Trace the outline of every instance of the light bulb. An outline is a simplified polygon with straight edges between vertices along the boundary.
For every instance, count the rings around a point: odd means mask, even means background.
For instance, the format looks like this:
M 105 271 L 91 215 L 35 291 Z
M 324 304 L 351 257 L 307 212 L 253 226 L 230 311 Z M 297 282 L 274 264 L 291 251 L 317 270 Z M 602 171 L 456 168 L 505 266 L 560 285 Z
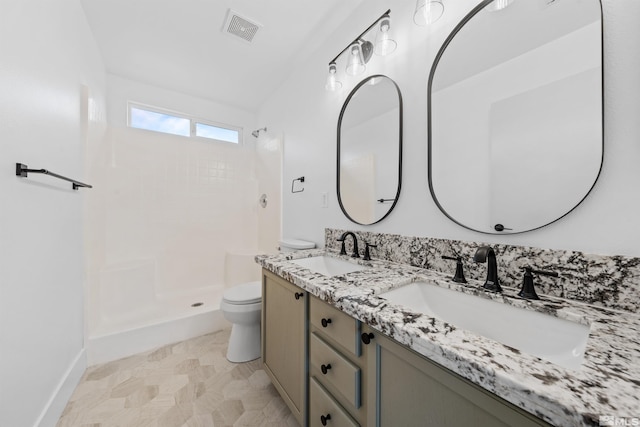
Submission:
M 423 26 L 436 22 L 442 15 L 444 11 L 443 0 L 417 0 L 416 8 L 414 15 L 414 22 L 416 25 Z
M 514 1 L 512 0 L 494 0 L 493 2 L 486 6 L 486 10 L 491 11 L 489 12 L 499 11 L 506 8 L 507 7 Z
M 325 86 L 325 89 L 329 91 L 335 91 L 341 88 L 342 87 L 342 83 L 336 79 L 336 64 L 332 62 L 329 66 L 329 72 Z
M 358 75 L 364 72 L 366 68 L 364 62 L 361 49 L 359 43 L 356 42 L 351 46 L 350 51 L 350 57 L 346 69 L 346 73 L 352 76 Z
M 374 52 L 377 55 L 384 56 L 389 54 L 393 52 L 396 48 L 397 44 L 394 40 L 390 38 L 389 34 L 390 24 L 390 17 L 387 16 L 383 18 L 380 24 L 380 28 L 376 36 Z

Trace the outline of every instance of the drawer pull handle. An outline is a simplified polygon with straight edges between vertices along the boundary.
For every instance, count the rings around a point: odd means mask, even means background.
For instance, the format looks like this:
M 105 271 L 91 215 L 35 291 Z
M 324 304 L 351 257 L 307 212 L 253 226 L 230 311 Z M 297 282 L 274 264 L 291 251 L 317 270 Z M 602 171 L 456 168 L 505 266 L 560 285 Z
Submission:
M 328 421 L 331 420 L 331 415 L 329 414 L 325 415 L 327 416 L 323 415 L 320 418 L 320 419 L 323 426 L 326 426 Z
M 296 300 L 298 300 L 305 295 L 302 293 L 298 293 L 297 291 L 294 295 Z
M 329 317 L 328 319 L 323 318 L 322 320 L 321 318 L 321 323 L 324 328 L 328 327 L 328 325 L 332 323 L 332 321 Z
M 321 370 L 324 375 L 326 375 L 331 368 L 331 364 L 327 364 L 327 365 L 322 364 L 321 366 Z
M 361 339 L 364 344 L 368 345 L 374 337 L 374 334 L 372 333 L 364 333 L 361 335 Z

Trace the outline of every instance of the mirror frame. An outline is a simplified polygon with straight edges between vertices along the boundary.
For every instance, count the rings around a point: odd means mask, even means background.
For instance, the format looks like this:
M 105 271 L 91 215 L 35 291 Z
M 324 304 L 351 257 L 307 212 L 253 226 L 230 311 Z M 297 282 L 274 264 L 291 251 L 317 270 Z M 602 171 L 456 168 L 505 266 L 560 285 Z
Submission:
M 448 214 L 438 200 L 433 187 L 432 166 L 432 105 L 431 98 L 433 80 L 436 69 L 441 58 L 449 45 L 453 39 L 470 20 L 494 0 L 482 0 L 479 4 L 472 9 L 455 27 L 447 37 L 437 54 L 432 65 L 428 79 L 427 92 L 427 138 L 428 142 L 427 153 L 428 182 L 430 193 L 434 202 L 443 214 L 454 223 L 469 230 L 492 235 L 519 234 L 540 229 L 562 219 L 578 207 L 589 195 L 595 186 L 601 174 L 604 160 L 605 123 L 604 110 L 605 106 L 604 99 L 604 74 L 605 70 L 604 65 L 604 19 L 601 0 L 597 0 L 600 7 L 600 29 L 601 83 L 601 108 L 602 120 L 601 151 L 600 166 L 593 183 L 585 194 L 575 206 L 554 220 L 539 226 L 529 229 L 520 231 L 506 232 L 497 231 L 495 232 L 478 230 L 461 223 Z
M 401 92 L 396 82 L 388 76 L 380 74 L 376 74 L 367 77 L 361 81 L 354 87 L 345 100 L 341 109 L 337 125 L 337 166 L 336 170 L 337 184 L 337 189 L 336 187 L 338 202 L 341 210 L 346 217 L 351 221 L 360 225 L 371 225 L 376 224 L 383 220 L 392 212 L 396 205 L 400 195 L 402 183 L 402 170 L 403 132 L 403 101 Z M 398 184 L 393 203 L 385 214 L 379 219 L 371 223 L 362 223 L 355 220 L 350 216 L 343 205 L 340 191 L 341 177 L 340 171 L 341 149 L 341 128 L 344 114 L 349 102 L 359 89 L 374 78 L 384 78 L 391 82 L 395 87 L 398 97 L 399 108 L 398 137 Z

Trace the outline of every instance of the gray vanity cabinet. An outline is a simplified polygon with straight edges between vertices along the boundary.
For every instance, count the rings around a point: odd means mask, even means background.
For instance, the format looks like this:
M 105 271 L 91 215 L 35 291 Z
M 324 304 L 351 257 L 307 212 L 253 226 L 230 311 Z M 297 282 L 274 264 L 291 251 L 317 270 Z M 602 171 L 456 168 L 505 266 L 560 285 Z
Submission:
M 512 426 L 525 427 L 550 425 L 471 383 L 465 379 L 419 355 L 406 347 L 363 325 L 363 334 L 370 334 L 370 343 L 363 346 L 368 357 L 368 419 L 373 421 L 368 425 L 379 427 L 466 426 L 487 427 Z
M 308 294 L 296 286 L 263 269 L 262 309 L 261 318 L 262 347 L 261 351 L 264 369 L 300 424 L 302 425 L 305 418 L 306 382 L 305 360 L 306 356 L 306 325 L 308 301 Z
M 262 324 L 262 359 L 264 369 L 301 426 L 356 427 L 455 427 L 460 426 L 489 427 L 521 427 L 548 426 L 550 425 L 365 325 L 341 311 L 266 270 L 263 271 Z
M 367 364 L 360 342 L 360 322 L 332 306 L 311 295 L 309 313 L 309 422 L 309 426 L 353 427 L 367 426 L 366 395 Z

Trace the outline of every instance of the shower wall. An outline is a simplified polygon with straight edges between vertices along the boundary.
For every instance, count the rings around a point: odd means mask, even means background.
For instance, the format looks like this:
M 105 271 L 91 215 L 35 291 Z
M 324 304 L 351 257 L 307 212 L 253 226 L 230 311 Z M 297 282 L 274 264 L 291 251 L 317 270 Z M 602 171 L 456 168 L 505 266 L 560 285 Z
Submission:
M 105 168 L 107 215 L 105 226 L 106 265 L 115 264 L 124 261 L 151 258 L 156 260 L 156 293 L 209 286 L 223 283 L 224 256 L 228 249 L 249 249 L 257 247 L 257 181 L 253 173 L 255 160 L 254 150 L 225 144 L 199 141 L 139 130 L 117 128 L 109 131 L 114 163 Z
M 259 251 L 259 191 L 270 178 L 266 176 L 261 179 L 255 140 L 250 134 L 256 120 L 250 113 L 234 112 L 232 108 L 216 110 L 206 101 L 124 80 L 111 76 L 108 89 L 109 125 L 106 135 L 99 147 L 94 147 L 89 164 L 90 174 L 95 190 L 87 204 L 89 253 L 88 336 L 102 332 L 106 323 L 114 322 L 126 327 L 140 321 L 147 313 L 155 313 L 154 305 L 159 299 L 180 298 L 186 295 L 220 294 L 225 284 L 225 255 L 230 252 Z M 126 127 L 126 99 L 182 112 L 198 117 L 211 117 L 244 128 L 244 143 L 237 145 L 171 135 Z M 277 224 L 264 228 L 279 229 Z

